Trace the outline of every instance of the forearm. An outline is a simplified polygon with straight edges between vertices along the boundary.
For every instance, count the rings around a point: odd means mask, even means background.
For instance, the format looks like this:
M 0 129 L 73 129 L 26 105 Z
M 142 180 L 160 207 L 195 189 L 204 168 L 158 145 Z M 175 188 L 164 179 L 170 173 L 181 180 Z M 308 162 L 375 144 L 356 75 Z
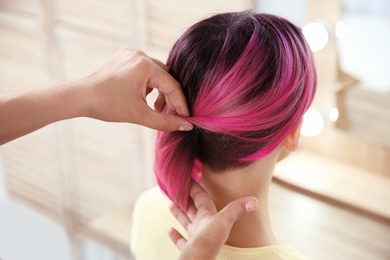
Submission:
M 10 93 L 0 93 L 0 145 L 27 134 L 54 122 L 66 119 L 80 116 L 84 116 L 84 112 L 85 108 L 84 101 L 87 97 L 82 95 L 84 88 L 77 86 L 77 81 L 60 81 L 51 83 L 49 87 L 38 88 L 20 92 Z
M 179 116 L 168 115 L 151 109 L 146 102 L 146 97 L 152 88 L 156 88 L 163 97 L 158 103 L 163 105 L 167 104 L 170 110 L 185 117 L 190 115 L 179 83 L 168 74 L 168 67 L 139 51 L 124 48 L 108 59 L 106 63 L 101 66 L 90 74 L 75 81 L 61 81 L 52 83 L 46 88 L 34 89 L 22 92 L 6 93 L 0 93 L 0 145 L 29 133 L 51 123 L 66 119 L 83 116 L 110 122 L 125 122 L 137 124 L 162 131 L 175 131 L 179 130 L 190 131 L 194 126 Z

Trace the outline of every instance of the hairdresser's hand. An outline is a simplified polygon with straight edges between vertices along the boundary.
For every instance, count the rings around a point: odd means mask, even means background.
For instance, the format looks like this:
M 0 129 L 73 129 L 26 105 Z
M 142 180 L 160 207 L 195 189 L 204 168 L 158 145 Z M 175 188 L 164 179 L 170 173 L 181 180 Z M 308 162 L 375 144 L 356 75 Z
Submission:
M 158 130 L 165 131 L 191 130 L 193 125 L 181 118 L 173 115 L 189 116 L 187 105 L 179 84 L 168 72 L 168 67 L 156 60 L 149 57 L 144 53 L 140 51 L 127 49 L 122 49 L 115 54 L 102 66 L 88 76 L 80 80 L 81 84 L 90 86 L 90 95 L 84 98 L 91 98 L 89 116 L 98 119 L 106 121 L 123 122 L 128 122 L 141 125 Z M 146 97 L 154 88 L 158 89 L 159 95 L 155 103 L 155 107 L 156 111 L 150 108 L 146 102 Z M 172 115 L 166 115 L 160 112 L 166 103 Z
M 142 52 L 126 49 L 122 49 L 115 54 L 102 66 L 87 76 L 77 80 L 66 80 L 53 82 L 42 88 L 31 88 L 25 91 L 17 91 L 0 94 L 0 145 L 34 131 L 56 121 L 78 117 L 88 117 L 111 122 L 128 122 L 163 131 L 191 130 L 193 126 L 185 120 L 175 115 L 188 116 L 189 113 L 186 102 L 179 83 L 171 77 L 166 66 L 160 62 L 152 59 Z M 160 94 L 155 104 L 156 111 L 149 108 L 146 102 L 146 97 L 154 87 L 158 90 Z M 160 110 L 167 104 L 171 115 L 162 114 Z
M 215 259 L 217 256 L 222 246 L 226 242 L 234 222 L 245 212 L 257 209 L 257 200 L 252 197 L 244 197 L 231 202 L 219 212 L 217 212 L 215 205 L 206 192 L 199 184 L 193 183 L 190 194 L 193 202 L 188 209 L 187 214 L 182 211 L 176 204 L 171 204 L 170 208 L 171 212 L 180 223 L 189 233 L 189 239 L 187 240 L 175 229 L 169 229 L 169 236 L 181 252 L 180 259 Z

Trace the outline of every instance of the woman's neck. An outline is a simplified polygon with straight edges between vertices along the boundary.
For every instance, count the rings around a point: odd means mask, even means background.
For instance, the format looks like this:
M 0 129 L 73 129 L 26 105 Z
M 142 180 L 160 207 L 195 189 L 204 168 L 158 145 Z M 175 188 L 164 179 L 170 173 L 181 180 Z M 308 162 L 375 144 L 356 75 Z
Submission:
M 212 198 L 215 203 L 218 211 L 235 199 L 245 196 L 253 196 L 257 198 L 259 203 L 258 210 L 244 214 L 234 225 L 232 229 L 226 244 L 231 246 L 244 248 L 257 247 L 278 244 L 278 243 L 272 231 L 269 215 L 268 206 L 268 193 L 273 171 L 277 158 L 271 155 L 244 168 L 231 170 L 221 173 L 216 173 L 210 170 L 207 166 L 204 167 L 202 177 L 200 183 Z

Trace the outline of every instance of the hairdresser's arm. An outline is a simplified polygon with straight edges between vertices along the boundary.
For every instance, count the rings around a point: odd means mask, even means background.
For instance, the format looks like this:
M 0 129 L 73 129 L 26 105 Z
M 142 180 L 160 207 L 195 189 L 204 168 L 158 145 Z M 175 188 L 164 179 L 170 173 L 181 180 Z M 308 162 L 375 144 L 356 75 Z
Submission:
M 193 201 L 186 214 L 175 204 L 171 204 L 170 208 L 171 212 L 180 223 L 189 233 L 189 239 L 187 240 L 175 229 L 169 229 L 169 236 L 181 252 L 180 259 L 183 260 L 208 259 L 216 259 L 217 256 L 222 246 L 226 241 L 234 223 L 240 216 L 246 212 L 257 209 L 258 203 L 254 197 L 244 197 L 231 202 L 226 206 L 221 211 L 217 212 L 215 205 L 204 189 L 194 182 L 190 194 Z
M 151 128 L 164 131 L 191 130 L 192 125 L 183 119 L 172 115 L 168 116 L 159 112 L 166 103 L 171 111 L 183 116 L 188 116 L 189 114 L 185 99 L 178 82 L 173 79 L 167 71 L 167 67 L 159 61 L 152 59 L 142 52 L 126 49 L 122 49 L 108 59 L 102 66 L 83 78 L 74 80 L 54 82 L 43 88 L 36 88 L 26 91 L 0 94 L 0 145 L 29 133 L 51 123 L 61 120 L 78 117 L 88 117 L 111 122 L 127 122 L 141 125 Z M 153 88 L 157 88 L 160 94 L 155 104 L 156 111 L 149 108 L 146 102 L 146 97 Z

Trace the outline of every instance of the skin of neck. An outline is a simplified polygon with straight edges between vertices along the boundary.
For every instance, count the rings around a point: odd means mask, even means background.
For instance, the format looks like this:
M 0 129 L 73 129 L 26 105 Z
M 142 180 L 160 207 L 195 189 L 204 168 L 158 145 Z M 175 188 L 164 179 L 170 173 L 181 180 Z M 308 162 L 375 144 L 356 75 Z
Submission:
M 257 198 L 259 203 L 258 210 L 244 214 L 240 219 L 236 221 L 225 244 L 231 246 L 243 248 L 247 248 L 260 247 L 279 244 L 273 233 L 270 220 L 268 206 L 268 197 L 269 189 L 275 165 L 278 161 L 286 157 L 289 153 L 282 144 L 273 151 L 273 152 L 243 168 L 227 170 L 222 172 L 215 172 L 206 165 L 203 165 L 202 176 L 200 182 L 201 186 L 206 190 L 211 197 L 219 211 L 230 202 L 244 196 L 252 196 Z

